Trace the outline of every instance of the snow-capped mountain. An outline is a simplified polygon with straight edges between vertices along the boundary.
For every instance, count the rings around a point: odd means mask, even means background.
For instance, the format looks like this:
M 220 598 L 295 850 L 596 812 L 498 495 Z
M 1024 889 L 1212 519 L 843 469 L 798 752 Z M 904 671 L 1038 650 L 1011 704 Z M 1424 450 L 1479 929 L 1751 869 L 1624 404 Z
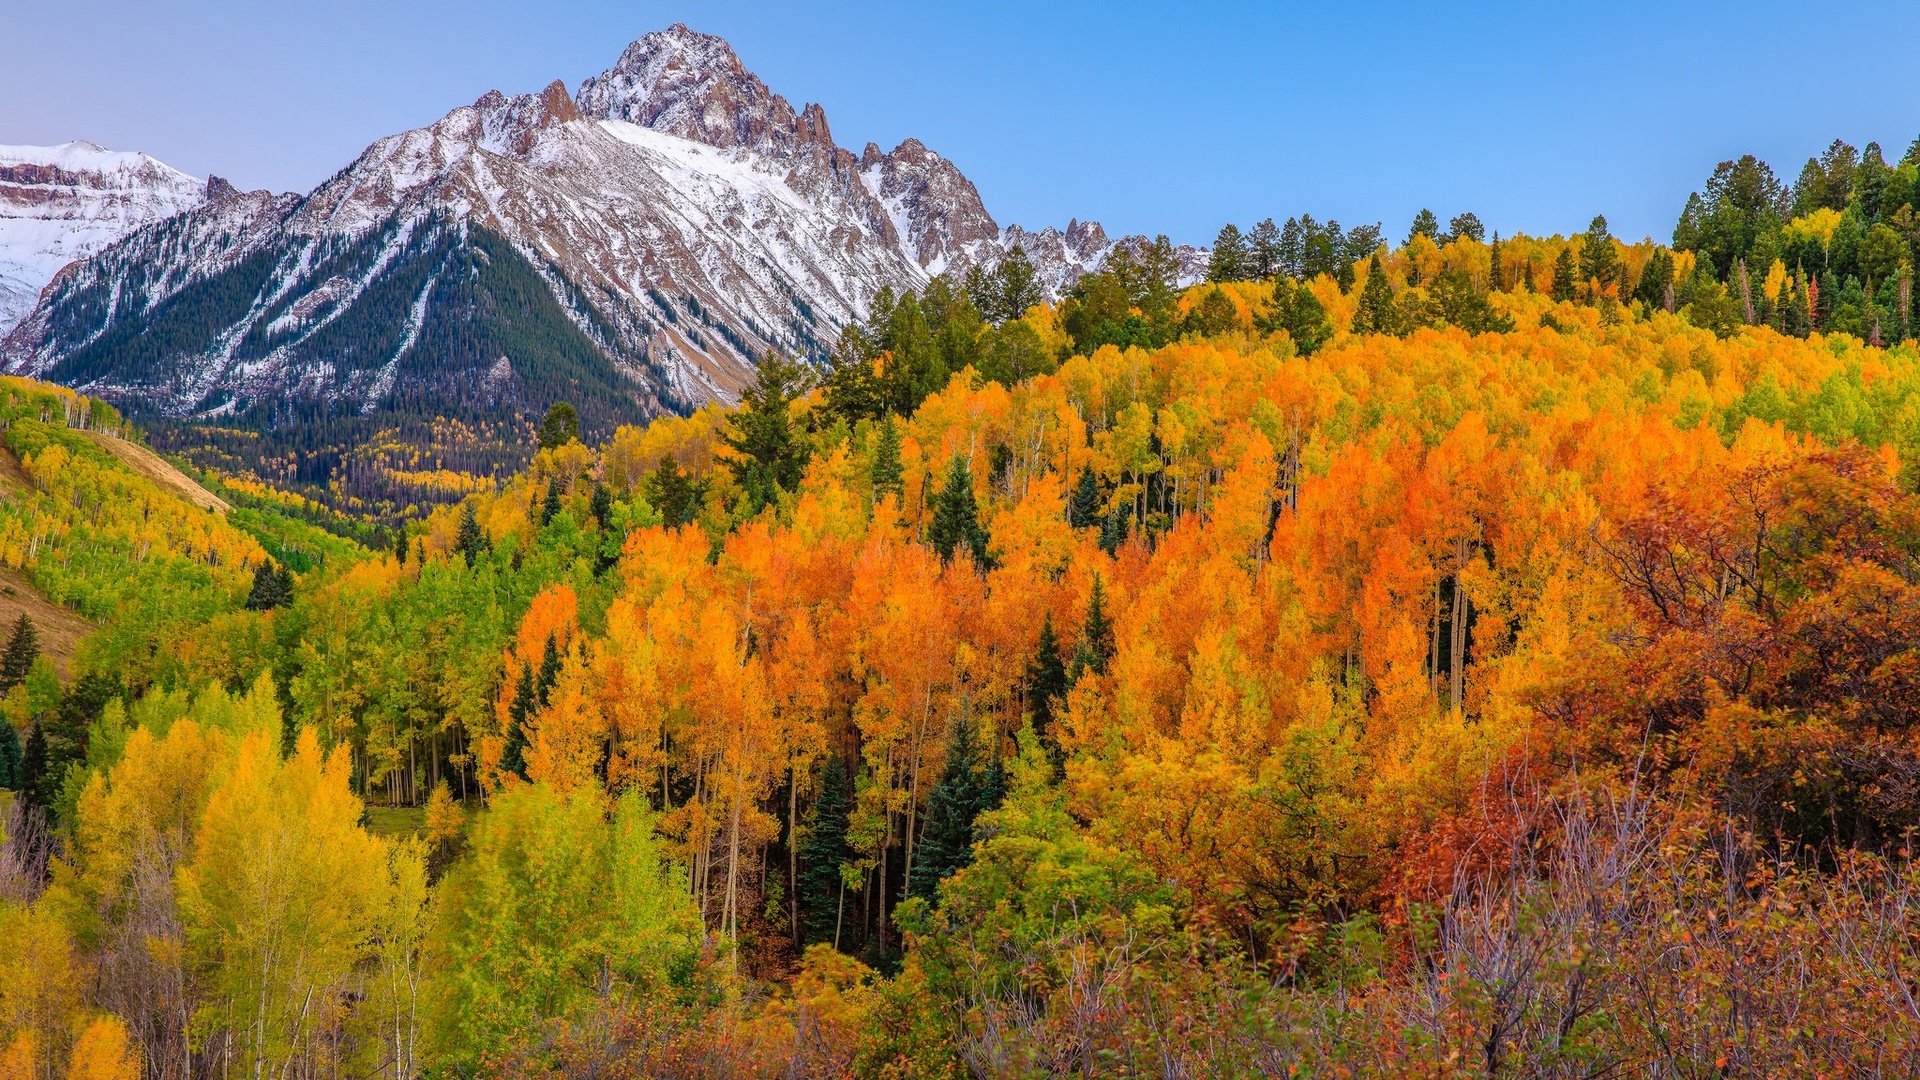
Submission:
M 110 151 L 89 142 L 71 142 L 53 147 L 0 145 L 0 335 L 4 335 L 33 308 L 43 287 L 67 264 L 91 255 L 143 225 L 178 213 L 204 202 L 209 185 L 144 154 Z
M 1111 244 L 1096 223 L 1033 232 L 997 224 L 958 167 L 911 138 L 887 153 L 870 143 L 859 157 L 835 143 L 820 105 L 795 109 L 744 67 L 724 40 L 676 26 L 636 40 L 610 69 L 585 81 L 574 96 L 559 81 L 532 95 L 488 94 L 429 126 L 378 140 L 333 178 L 303 197 L 225 191 L 138 231 L 66 271 L 0 347 L 5 368 L 71 384 L 176 419 L 230 415 L 276 423 L 393 409 L 452 416 L 532 415 L 559 396 L 575 401 L 593 426 L 732 399 L 760 354 L 779 350 L 821 358 L 880 287 L 921 288 L 933 275 L 991 263 L 1022 244 L 1051 292 L 1096 266 Z

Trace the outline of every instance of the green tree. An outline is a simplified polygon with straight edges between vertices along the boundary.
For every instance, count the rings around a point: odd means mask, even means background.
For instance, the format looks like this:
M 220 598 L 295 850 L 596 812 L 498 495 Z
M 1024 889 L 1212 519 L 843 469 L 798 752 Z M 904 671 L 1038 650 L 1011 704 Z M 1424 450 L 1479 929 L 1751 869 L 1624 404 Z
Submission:
M 1254 280 L 1263 280 L 1275 277 L 1285 272 L 1282 235 L 1272 218 L 1268 216 L 1257 224 L 1248 232 L 1249 276 Z
M 1101 497 L 1097 479 L 1090 464 L 1083 465 L 1068 505 L 1068 521 L 1070 526 L 1077 529 L 1090 527 L 1101 523 L 1100 510 Z
M 1114 629 L 1107 613 L 1104 584 L 1101 578 L 1095 577 L 1090 595 L 1087 612 L 1083 622 L 1079 640 L 1068 676 L 1069 684 L 1077 683 L 1087 672 L 1104 675 L 1116 649 Z
M 4 696 L 15 687 L 23 684 L 40 654 L 36 627 L 26 613 L 22 612 L 15 621 L 4 653 L 0 653 L 0 696 Z
M 952 725 L 942 775 L 928 797 L 922 833 L 913 851 L 914 859 L 908 882 L 908 894 L 931 901 L 937 884 L 971 862 L 975 820 L 983 811 L 993 808 L 986 802 L 990 796 L 985 770 L 978 765 L 976 740 L 971 725 L 963 719 Z
M 1285 332 L 1293 342 L 1298 355 L 1311 355 L 1331 338 L 1333 330 L 1324 308 L 1309 286 L 1283 277 L 1276 277 L 1273 294 L 1265 311 L 1259 316 L 1258 325 L 1267 332 Z
M 562 506 L 560 491 L 557 477 L 550 477 L 546 489 L 539 511 L 539 525 L 544 528 L 560 513 Z
M 803 944 L 831 943 L 838 949 L 845 916 L 846 882 L 841 868 L 854 858 L 847 840 L 848 819 L 852 806 L 851 788 L 839 755 L 830 754 L 821 774 L 819 786 L 800 848 L 797 890 L 800 907 Z
M 1393 290 L 1378 252 L 1371 256 L 1368 274 L 1354 315 L 1352 329 L 1355 334 L 1378 334 L 1399 335 L 1403 331 L 1401 314 L 1396 304 Z
M 525 753 L 529 744 L 525 728 L 540 706 L 533 665 L 523 665 L 515 687 L 515 693 L 509 704 L 509 724 L 501 759 L 501 770 L 522 779 L 526 778 Z
M 875 446 L 869 476 L 876 500 L 887 493 L 901 499 L 904 492 L 904 472 L 901 457 L 901 432 L 893 417 L 888 415 L 881 423 L 875 437 Z
M 772 503 L 780 491 L 792 491 L 800 482 L 812 450 L 793 422 L 790 405 L 804 390 L 808 376 L 798 362 L 769 352 L 757 366 L 755 381 L 742 392 L 741 407 L 731 415 L 731 428 L 724 440 L 733 453 L 728 462 L 752 509 Z
M 541 449 L 554 449 L 578 438 L 580 429 L 580 420 L 577 410 L 569 402 L 554 402 L 545 415 L 538 431 L 538 444 Z
M 1592 219 L 1584 237 L 1580 259 L 1580 272 L 1582 280 L 1596 291 L 1602 289 L 1616 277 L 1618 256 L 1604 215 L 1597 215 Z
M 663 524 L 669 527 L 685 525 L 693 520 L 705 495 L 706 483 L 692 480 L 670 453 L 662 457 L 646 481 L 646 497 L 661 516 Z
M 1251 256 L 1246 241 L 1238 227 L 1230 223 L 1222 227 L 1217 235 L 1210 254 L 1206 280 L 1212 282 L 1227 282 L 1245 280 L 1251 276 L 1250 270 Z
M 49 748 L 44 721 L 36 721 L 29 732 L 24 744 L 20 763 L 15 774 L 15 788 L 28 805 L 38 806 L 44 809 L 51 806 L 58 793 L 51 781 L 49 765 Z M 12 722 L 0 720 L 10 727 Z
M 975 565 L 983 569 L 990 565 L 988 550 L 989 536 L 980 521 L 970 468 L 964 455 L 956 455 L 950 467 L 946 483 L 937 499 L 934 515 L 927 532 L 928 542 L 944 561 L 950 561 L 962 547 L 969 552 Z
M 983 293 L 972 298 L 983 319 L 997 326 L 1016 320 L 1043 299 L 1037 272 L 1023 247 L 1015 245 L 996 264 L 991 274 L 986 276 Z
M 1033 731 L 1052 754 L 1058 754 L 1058 735 L 1054 729 L 1056 708 L 1062 703 L 1070 686 L 1050 611 L 1044 617 L 1034 656 L 1029 662 L 1025 674 L 1025 687 L 1027 710 L 1031 717 Z
M 1411 244 L 1416 237 L 1424 236 L 1437 243 L 1440 239 L 1440 227 L 1437 217 L 1430 209 L 1422 208 L 1413 219 L 1405 242 Z
M 268 558 L 254 568 L 254 578 L 246 604 L 246 609 L 254 611 L 265 611 L 284 606 L 293 600 L 293 586 L 291 572 Z
M 473 501 L 469 500 L 462 505 L 462 512 L 456 534 L 455 551 L 463 557 L 468 567 L 472 567 L 475 563 L 490 547 L 487 539 L 480 529 Z
M 0 716 L 0 788 L 18 790 L 22 785 L 23 746 L 17 730 L 11 720 Z
M 1485 228 L 1475 213 L 1467 211 L 1453 217 L 1449 222 L 1448 229 L 1450 237 L 1455 239 L 1464 238 L 1483 243 L 1485 236 Z
M 1550 296 L 1554 301 L 1561 302 L 1571 301 L 1576 298 L 1578 287 L 1578 274 L 1571 246 L 1563 246 L 1555 259 Z

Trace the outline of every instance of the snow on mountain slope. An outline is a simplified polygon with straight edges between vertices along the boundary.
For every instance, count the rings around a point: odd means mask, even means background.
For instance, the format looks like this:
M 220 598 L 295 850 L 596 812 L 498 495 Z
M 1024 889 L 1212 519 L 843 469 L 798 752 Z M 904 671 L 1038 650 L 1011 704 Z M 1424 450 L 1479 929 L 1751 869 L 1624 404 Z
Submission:
M 949 161 L 911 138 L 886 154 L 870 144 L 859 158 L 834 142 L 821 106 L 794 107 L 746 70 L 724 40 L 678 26 L 643 37 L 571 97 L 559 81 L 532 95 L 489 94 L 426 127 L 376 140 L 349 166 L 306 196 L 230 195 L 143 229 L 67 270 L 0 347 L 6 370 L 52 378 L 168 417 L 252 417 L 270 423 L 396 408 L 480 417 L 535 414 L 557 395 L 571 395 L 597 426 L 734 398 L 758 356 L 772 350 L 821 358 L 879 288 L 921 288 L 933 275 L 993 264 L 1015 244 L 1023 245 L 1050 294 L 1096 266 L 1112 244 L 1094 222 L 1032 232 L 995 223 L 971 182 Z
M 207 184 L 144 154 L 110 151 L 89 142 L 71 142 L 53 147 L 0 145 L 0 336 L 31 311 L 43 287 L 67 264 L 95 253 L 142 225 L 176 214 L 204 202 Z

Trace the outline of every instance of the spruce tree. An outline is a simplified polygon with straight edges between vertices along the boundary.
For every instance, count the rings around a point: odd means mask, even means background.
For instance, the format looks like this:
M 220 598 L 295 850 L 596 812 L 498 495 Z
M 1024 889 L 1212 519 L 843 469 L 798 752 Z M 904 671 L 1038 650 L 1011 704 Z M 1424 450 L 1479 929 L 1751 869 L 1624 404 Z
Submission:
M 1100 523 L 1099 505 L 1101 500 L 1098 482 L 1090 464 L 1085 464 L 1082 469 L 1068 505 L 1068 522 L 1071 527 L 1077 529 L 1090 527 Z
M 770 352 L 757 364 L 755 381 L 742 392 L 739 409 L 730 415 L 731 425 L 723 440 L 733 452 L 728 464 L 753 511 L 774 502 L 780 491 L 792 491 L 798 484 L 811 453 L 811 446 L 793 424 L 790 403 L 804 391 L 808 373 L 798 362 Z
M 9 719 L 0 716 L 0 788 L 17 790 L 21 785 L 23 747 L 17 730 Z
M 1068 677 L 1069 684 L 1077 683 L 1081 677 L 1089 671 L 1104 675 L 1116 649 L 1113 626 L 1105 610 L 1105 593 L 1102 579 L 1095 577 L 1079 641 Z
M 524 664 L 509 707 L 509 726 L 501 761 L 503 771 L 524 779 L 526 775 L 525 752 L 529 744 L 525 729 L 528 721 L 538 709 L 539 704 L 532 666 Z
M 1210 254 L 1206 280 L 1217 283 L 1245 280 L 1249 275 L 1250 254 L 1245 240 L 1237 226 L 1229 223 L 1219 231 Z
M 1050 611 L 1044 617 L 1034 656 L 1028 664 L 1025 675 L 1026 699 L 1034 733 L 1051 752 L 1057 747 L 1057 736 L 1053 730 L 1055 705 L 1063 701 L 1069 688 L 1066 671 Z
M 292 600 L 292 573 L 269 559 L 256 566 L 252 586 L 245 606 L 248 610 L 265 611 L 283 606 Z
M 1553 267 L 1551 298 L 1557 302 L 1573 301 L 1577 292 L 1577 273 L 1571 246 L 1562 246 Z
M 1592 220 L 1584 236 L 1580 259 L 1580 275 L 1583 282 L 1596 291 L 1602 289 L 1615 278 L 1618 258 L 1607 222 L 1603 215 L 1596 215 Z M 1558 287 L 1556 276 L 1556 292 Z
M 562 506 L 557 477 L 550 477 L 539 513 L 539 524 L 543 528 L 549 524 L 560 511 Z
M 914 862 L 908 881 L 908 894 L 932 901 L 938 883 L 972 862 L 973 822 L 983 808 L 984 778 L 976 760 L 975 741 L 970 724 L 963 721 L 952 725 L 942 776 L 928 796 L 923 829 L 914 850 Z
M 562 654 L 555 635 L 550 633 L 547 639 L 537 678 L 536 688 L 536 699 L 540 708 L 547 706 L 562 668 Z
M 982 316 L 997 326 L 1021 317 L 1032 307 L 1042 302 L 1043 296 L 1037 272 L 1023 248 L 1016 244 L 997 264 L 988 283 L 989 305 L 975 302 Z
M 648 477 L 646 494 L 649 501 L 660 514 L 663 524 L 671 528 L 687 524 L 693 520 L 704 495 L 705 482 L 695 483 L 689 478 L 672 455 L 667 453 Z
M 580 425 L 578 413 L 569 402 L 557 402 L 550 407 L 539 428 L 538 444 L 541 449 L 552 449 L 565 445 L 578 437 Z
M 54 796 L 53 785 L 50 781 L 50 752 L 44 723 L 36 720 L 25 741 L 20 764 L 16 773 L 16 789 L 27 804 L 44 808 L 51 805 Z
M 1357 334 L 1388 334 L 1397 336 L 1400 332 L 1400 313 L 1396 304 L 1392 288 L 1378 252 L 1370 258 L 1369 270 L 1353 319 L 1353 332 Z
M 603 531 L 609 529 L 612 523 L 613 500 L 610 492 L 603 483 L 596 480 L 592 489 L 589 504 L 589 511 L 599 529 Z
M 15 622 L 4 653 L 0 653 L 0 695 L 7 693 L 24 682 L 40 653 L 37 637 L 37 630 L 31 619 L 23 611 Z
M 463 556 L 468 567 L 472 567 L 476 561 L 486 550 L 487 542 L 478 524 L 474 505 L 470 500 L 463 504 L 462 513 L 456 535 L 455 551 Z
M 1131 503 L 1123 503 L 1117 507 L 1106 517 L 1102 523 L 1099 545 L 1103 551 L 1109 555 L 1114 555 L 1125 542 L 1129 533 L 1129 521 L 1132 510 Z
M 1501 242 L 1497 231 L 1491 245 L 1489 283 L 1489 292 L 1499 292 L 1505 290 L 1504 274 L 1501 261 L 1502 257 Z
M 1321 303 L 1310 287 L 1283 277 L 1274 279 L 1273 293 L 1267 309 L 1257 318 L 1259 328 L 1268 332 L 1286 331 L 1299 355 L 1309 355 L 1318 350 L 1332 335 L 1332 326 Z
M 927 532 L 928 542 L 944 561 L 950 562 L 957 550 L 963 546 L 969 551 L 976 566 L 984 569 L 989 565 L 988 548 L 989 537 L 980 522 L 970 469 L 964 455 L 955 455 L 946 482 L 937 500 L 934 515 Z
M 407 561 L 410 541 L 405 529 L 402 527 L 395 530 L 393 546 L 393 553 L 397 563 L 403 566 Z
M 904 491 L 904 473 L 901 458 L 901 433 L 894 418 L 889 414 L 882 422 L 875 439 L 875 448 L 869 475 L 875 501 L 887 493 L 901 499 Z
M 1470 239 L 1476 243 L 1484 241 L 1485 233 L 1483 224 L 1474 212 L 1466 211 L 1453 217 L 1449 223 L 1448 230 L 1452 239 Z
M 819 786 L 798 855 L 799 865 L 796 888 L 804 944 L 835 943 L 843 920 L 844 885 L 840 867 L 853 858 L 846 838 L 852 799 L 846 772 L 838 754 L 830 754 L 821 775 Z
M 1406 242 L 1410 244 L 1418 237 L 1423 236 L 1438 242 L 1440 235 L 1440 229 L 1437 217 L 1430 209 L 1422 208 L 1416 215 L 1410 227 Z
M 1248 234 L 1249 276 L 1255 280 L 1263 280 L 1276 277 L 1284 272 L 1281 233 L 1272 218 L 1268 217 L 1254 226 Z

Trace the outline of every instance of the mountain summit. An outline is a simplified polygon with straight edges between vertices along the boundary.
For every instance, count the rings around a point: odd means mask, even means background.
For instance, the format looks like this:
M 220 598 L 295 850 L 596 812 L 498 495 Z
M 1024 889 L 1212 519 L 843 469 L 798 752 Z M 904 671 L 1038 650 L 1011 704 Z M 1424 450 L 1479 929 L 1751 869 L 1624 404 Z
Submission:
M 393 415 L 522 422 L 559 398 L 576 402 L 590 430 L 735 397 L 759 355 L 772 350 L 820 359 L 880 287 L 921 288 L 933 275 L 991 263 L 1020 243 L 1053 293 L 1096 264 L 1110 245 L 1093 223 L 1032 232 L 999 226 L 955 164 L 911 138 L 886 153 L 870 143 L 859 156 L 835 143 L 820 105 L 793 106 L 744 67 L 725 40 L 677 26 L 642 37 L 571 96 L 558 80 L 534 94 L 489 93 L 428 126 L 377 140 L 338 174 L 304 196 L 180 194 L 182 212 L 145 226 L 66 269 L 0 346 L 6 370 L 60 381 L 124 404 L 137 414 L 276 429 L 349 417 Z

